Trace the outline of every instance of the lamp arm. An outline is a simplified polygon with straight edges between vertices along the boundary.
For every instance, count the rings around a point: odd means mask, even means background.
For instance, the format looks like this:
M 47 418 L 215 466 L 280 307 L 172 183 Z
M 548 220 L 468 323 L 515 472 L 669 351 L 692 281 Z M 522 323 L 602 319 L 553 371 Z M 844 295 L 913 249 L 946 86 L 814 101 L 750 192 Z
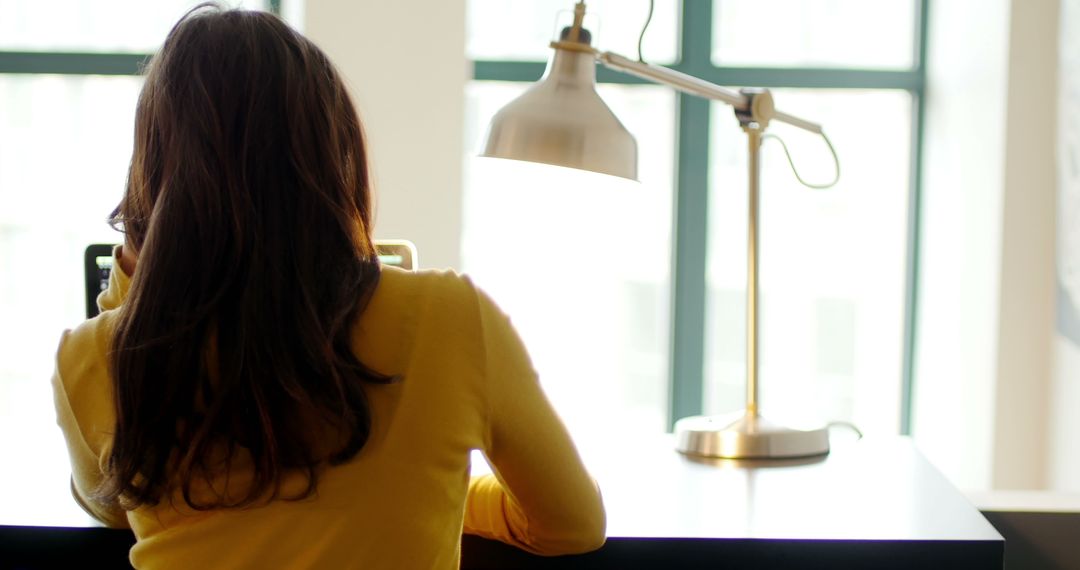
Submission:
M 776 111 L 771 119 L 783 122 L 810 132 L 816 134 L 824 136 L 823 127 L 820 125 L 780 111 Z M 828 143 L 827 136 L 825 141 Z M 831 149 L 831 143 L 829 145 Z
M 722 101 L 738 109 L 746 109 L 749 105 L 749 98 L 733 90 L 727 89 L 693 76 L 667 68 L 633 60 L 624 56 L 608 51 L 596 53 L 597 60 L 612 69 L 672 87 L 680 91 L 705 98 Z
M 608 51 L 596 52 L 596 59 L 604 65 L 615 70 L 646 79 L 656 83 L 667 85 L 680 91 L 705 98 L 724 102 L 732 106 L 737 110 L 748 110 L 750 106 L 750 98 L 736 91 L 724 88 L 691 75 L 667 68 L 633 60 L 624 56 Z M 789 114 L 774 110 L 769 119 L 781 121 L 816 134 L 823 134 L 822 126 Z

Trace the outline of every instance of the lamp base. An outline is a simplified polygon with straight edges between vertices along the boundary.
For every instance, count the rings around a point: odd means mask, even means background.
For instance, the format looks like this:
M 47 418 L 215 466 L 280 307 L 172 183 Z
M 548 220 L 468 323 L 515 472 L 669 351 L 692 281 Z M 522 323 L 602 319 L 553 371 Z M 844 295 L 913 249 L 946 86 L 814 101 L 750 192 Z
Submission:
M 829 452 L 829 435 L 826 427 L 809 430 L 797 430 L 775 425 L 757 414 L 747 411 L 740 416 L 694 416 L 681 419 L 675 425 L 677 451 L 685 454 L 704 457 L 734 459 L 775 459 L 823 455 Z

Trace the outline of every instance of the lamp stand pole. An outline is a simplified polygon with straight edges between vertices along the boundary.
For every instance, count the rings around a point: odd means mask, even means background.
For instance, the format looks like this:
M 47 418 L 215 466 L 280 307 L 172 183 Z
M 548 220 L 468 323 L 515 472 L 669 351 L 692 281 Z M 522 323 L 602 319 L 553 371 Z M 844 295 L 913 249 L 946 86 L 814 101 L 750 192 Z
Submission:
M 746 311 L 746 377 L 747 381 L 746 408 L 747 413 L 757 415 L 758 409 L 759 389 L 758 385 L 759 343 L 759 262 L 758 250 L 760 237 L 759 226 L 760 175 L 760 149 L 764 125 L 739 118 L 748 139 L 748 182 L 747 255 Z
M 759 340 L 760 306 L 759 302 L 760 186 L 760 150 L 763 133 L 774 113 L 771 95 L 768 90 L 746 89 L 741 92 L 749 103 L 743 108 L 736 107 L 735 112 L 748 139 L 748 210 L 746 320 L 746 405 L 743 411 L 734 415 L 716 416 L 697 416 L 681 419 L 675 425 L 677 450 L 688 455 L 732 459 L 774 459 L 823 455 L 829 452 L 829 441 L 827 428 L 800 430 L 785 428 L 768 421 L 760 415 L 759 386 Z

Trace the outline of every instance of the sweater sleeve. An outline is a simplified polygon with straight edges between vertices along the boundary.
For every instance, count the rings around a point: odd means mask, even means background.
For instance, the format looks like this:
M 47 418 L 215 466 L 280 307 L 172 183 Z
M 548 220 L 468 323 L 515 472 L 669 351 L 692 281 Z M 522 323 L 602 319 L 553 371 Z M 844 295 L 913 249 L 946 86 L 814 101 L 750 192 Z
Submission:
M 87 405 L 91 402 L 73 402 L 61 374 L 61 370 L 70 370 L 73 366 L 64 358 L 65 344 L 69 338 L 69 333 L 65 333 L 58 351 L 57 366 L 52 382 L 58 424 L 62 431 L 67 445 L 72 470 L 71 483 L 72 496 L 78 505 L 91 516 L 107 526 L 117 528 L 130 527 L 125 512 L 118 504 L 105 504 L 94 499 L 90 493 L 103 481 L 104 474 L 100 465 L 100 457 L 87 437 L 87 430 L 91 429 L 98 438 L 105 428 L 101 426 L 90 427 L 81 425 L 76 410 L 80 404 Z
M 586 470 L 566 429 L 543 392 L 524 345 L 506 317 L 484 293 L 478 292 L 479 315 L 484 345 L 488 420 L 484 452 L 493 468 L 494 474 L 472 478 L 468 487 L 464 532 L 499 540 L 537 554 L 548 555 L 579 553 L 599 548 L 605 541 L 605 513 L 599 489 Z

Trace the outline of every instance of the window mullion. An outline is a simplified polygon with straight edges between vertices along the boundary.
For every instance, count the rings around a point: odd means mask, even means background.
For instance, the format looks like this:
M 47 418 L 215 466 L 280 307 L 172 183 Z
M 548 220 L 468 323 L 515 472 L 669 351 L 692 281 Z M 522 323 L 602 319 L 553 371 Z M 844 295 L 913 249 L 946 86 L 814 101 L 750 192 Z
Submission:
M 697 97 L 679 94 L 677 164 L 673 228 L 671 284 L 672 307 L 671 318 L 669 428 L 678 418 L 702 413 L 703 407 L 705 343 L 706 272 L 708 229 L 708 183 L 710 102 Z M 711 67 L 710 58 L 712 15 L 712 3 L 698 0 L 682 0 L 679 68 L 691 74 Z
M 143 65 L 150 57 L 146 54 L 116 53 L 35 52 L 0 51 L 0 73 L 17 74 L 107 75 L 138 75 Z
M 918 292 L 921 238 L 922 168 L 922 159 L 925 125 L 925 110 L 926 104 L 925 91 L 927 67 L 926 63 L 929 17 L 929 0 L 920 0 L 915 53 L 916 71 L 920 79 L 918 87 L 913 90 L 912 142 L 908 208 L 908 234 L 905 282 L 904 330 L 901 396 L 900 431 L 901 435 L 911 435 L 915 381 L 914 375 L 918 310 Z

